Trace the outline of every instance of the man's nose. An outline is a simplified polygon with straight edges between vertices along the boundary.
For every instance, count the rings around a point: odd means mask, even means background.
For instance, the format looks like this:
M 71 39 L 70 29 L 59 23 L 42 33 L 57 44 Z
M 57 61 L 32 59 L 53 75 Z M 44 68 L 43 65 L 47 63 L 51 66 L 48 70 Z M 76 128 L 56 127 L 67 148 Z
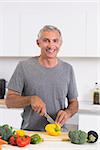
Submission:
M 53 41 L 49 41 L 48 46 L 50 47 L 54 45 L 54 42 Z

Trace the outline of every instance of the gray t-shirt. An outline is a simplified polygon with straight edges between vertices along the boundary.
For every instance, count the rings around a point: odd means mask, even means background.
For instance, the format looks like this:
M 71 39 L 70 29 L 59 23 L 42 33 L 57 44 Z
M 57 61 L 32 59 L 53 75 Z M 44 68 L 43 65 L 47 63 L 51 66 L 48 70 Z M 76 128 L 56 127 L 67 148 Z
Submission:
M 67 63 L 62 61 L 63 60 L 58 59 L 58 63 L 55 67 L 51 68 L 47 68 L 39 64 L 38 59 L 38 57 L 32 57 L 27 60 L 21 61 L 17 66 L 14 73 L 11 78 L 8 85 L 8 89 L 12 89 L 13 90 L 21 93 L 21 95 L 25 96 L 29 96 L 36 95 L 40 97 L 44 102 L 46 105 L 46 109 L 49 115 L 55 120 L 57 113 L 60 109 L 64 109 L 65 107 L 65 100 L 67 97 L 68 101 L 69 101 L 74 98 L 77 98 L 78 95 L 77 92 L 76 84 L 74 74 L 73 69 L 71 65 Z M 22 116 L 23 119 L 21 127 L 22 129 L 31 130 L 44 130 L 45 125 L 48 124 L 48 123 L 45 117 L 39 115 L 38 113 L 34 112 L 30 105 L 29 105 L 24 108 L 24 110 Z

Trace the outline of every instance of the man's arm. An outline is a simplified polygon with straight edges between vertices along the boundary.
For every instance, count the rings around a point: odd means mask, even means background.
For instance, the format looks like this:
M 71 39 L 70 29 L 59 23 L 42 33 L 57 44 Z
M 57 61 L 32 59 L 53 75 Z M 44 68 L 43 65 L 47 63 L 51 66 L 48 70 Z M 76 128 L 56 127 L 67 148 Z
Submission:
M 31 106 L 33 110 L 41 115 L 45 115 L 43 114 L 47 111 L 46 110 L 45 104 L 40 97 L 36 96 L 20 96 L 22 95 L 18 92 L 12 90 L 8 90 L 7 96 L 6 99 L 6 104 L 8 108 L 23 108 L 28 105 L 32 105 Z
M 59 111 L 56 118 L 55 122 L 61 125 L 62 127 L 63 123 L 64 125 L 66 121 L 70 118 L 76 113 L 78 112 L 78 100 L 77 99 L 73 99 L 69 101 L 68 106 L 66 109 L 62 110 Z
M 77 99 L 73 99 L 69 101 L 68 106 L 65 110 L 66 113 L 70 115 L 68 116 L 71 117 L 76 113 L 78 112 L 78 106 L 79 108 L 78 104 L 78 100 Z
M 8 90 L 6 100 L 6 104 L 8 108 L 22 108 L 30 104 L 31 104 L 31 96 L 20 96 L 22 95 L 18 92 L 12 90 Z

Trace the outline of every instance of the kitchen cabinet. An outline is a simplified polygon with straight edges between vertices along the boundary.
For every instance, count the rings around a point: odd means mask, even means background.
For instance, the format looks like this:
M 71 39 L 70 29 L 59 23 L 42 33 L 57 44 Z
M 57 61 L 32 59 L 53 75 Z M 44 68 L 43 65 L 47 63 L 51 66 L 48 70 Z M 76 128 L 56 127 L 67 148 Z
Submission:
M 97 36 L 98 36 L 97 40 L 98 52 L 98 56 L 100 56 L 100 0 L 98 2 L 98 3 L 97 7 L 98 5 L 97 10 L 97 31 L 98 29 Z
M 87 132 L 91 130 L 93 130 L 97 132 L 99 136 L 99 142 L 100 140 L 100 106 L 98 105 L 88 104 L 90 105 L 84 105 L 82 106 L 84 107 L 80 106 L 79 111 L 79 126 L 78 126 L 80 130 L 83 130 Z
M 98 132 L 99 134 L 100 132 L 100 128 L 99 130 L 100 122 L 100 115 L 90 114 L 80 114 L 79 117 L 79 129 L 86 130 L 84 131 L 94 130 Z
M 36 44 L 36 40 L 39 29 L 46 24 L 51 24 L 56 26 L 61 29 L 62 34 L 63 38 L 63 44 L 60 51 L 58 56 L 63 57 L 63 56 L 72 57 L 97 57 L 99 56 L 98 52 L 97 43 L 97 3 L 95 2 L 62 2 L 25 2 L 27 3 L 19 2 L 14 2 L 6 3 L 8 4 L 2 2 L 1 5 L 2 11 L 0 11 L 0 20 L 1 24 L 0 27 L 0 31 L 2 31 L 2 34 L 0 36 L 0 40 L 2 44 L 0 45 L 1 53 L 0 51 L 0 56 L 20 56 L 24 57 L 31 56 L 35 56 L 40 54 L 40 50 Z
M 19 38 L 19 19 L 17 14 L 12 12 L 11 10 L 11 12 L 7 12 L 3 14 L 3 56 L 18 56 L 19 54 L 20 47 L 19 46 L 20 43 Z
M 2 11 L 0 11 L 1 12 L 0 15 L 0 32 L 1 30 L 0 35 L 0 41 L 1 39 L 0 44 L 1 42 L 0 47 L 1 52 L 0 55 L 3 56 L 19 56 L 19 51 L 20 49 L 19 44 L 20 46 L 19 35 L 19 17 L 18 13 L 14 7 L 10 6 L 11 7 L 7 6 L 2 6 L 1 9 L 2 7 Z
M 11 126 L 16 129 L 20 129 L 22 120 L 21 115 L 21 114 L 23 110 L 21 109 L 10 109 L 2 107 L 0 107 L 0 125 L 9 124 Z
M 3 18 L 2 9 L 0 9 L 0 56 L 4 55 L 3 54 Z
M 98 57 L 98 56 L 100 57 L 99 53 L 98 55 L 98 50 L 97 43 L 98 45 L 97 40 L 99 39 L 97 39 L 98 37 L 97 32 L 98 34 L 97 21 L 97 5 L 91 5 L 87 7 L 86 8 L 86 23 L 87 21 L 86 26 L 86 38 L 85 36 L 86 40 L 86 44 L 85 42 L 86 48 L 86 56 L 93 57 Z
M 36 40 L 38 32 L 39 29 L 46 24 L 52 24 L 56 26 L 57 25 L 62 31 L 63 40 L 63 44 L 59 53 L 59 56 L 82 56 L 84 55 L 85 45 L 85 19 L 84 10 L 77 6 L 70 6 L 68 3 L 68 5 L 65 3 L 49 3 L 49 5 L 46 4 L 48 3 L 35 3 L 37 4 L 27 7 L 24 8 L 21 17 L 21 41 L 21 53 L 19 54 L 23 55 L 23 54 L 28 56 L 32 55 L 37 54 L 40 52 L 37 47 L 35 39 Z M 40 13 L 41 11 L 41 16 L 43 16 L 44 17 L 40 17 Z M 60 10 L 62 9 L 63 11 Z M 56 4 L 56 8 L 55 6 Z

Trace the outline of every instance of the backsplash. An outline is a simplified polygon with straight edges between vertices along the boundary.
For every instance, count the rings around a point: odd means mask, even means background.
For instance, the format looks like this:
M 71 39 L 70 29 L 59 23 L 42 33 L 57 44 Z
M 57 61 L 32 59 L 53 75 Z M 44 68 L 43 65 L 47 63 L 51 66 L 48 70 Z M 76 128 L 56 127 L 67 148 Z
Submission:
M 65 58 L 60 58 L 63 60 L 71 64 L 72 64 L 73 68 L 74 68 L 75 74 L 77 85 L 79 96 L 79 101 L 90 101 L 88 102 L 92 101 L 92 94 L 91 92 L 94 86 L 95 81 L 96 82 L 100 83 L 100 58 L 88 58 L 74 57 L 70 58 L 64 57 Z M 0 78 L 3 78 L 7 80 L 5 81 L 9 81 L 18 62 L 21 60 L 27 59 L 28 58 L 20 57 L 1 57 L 0 60 Z

